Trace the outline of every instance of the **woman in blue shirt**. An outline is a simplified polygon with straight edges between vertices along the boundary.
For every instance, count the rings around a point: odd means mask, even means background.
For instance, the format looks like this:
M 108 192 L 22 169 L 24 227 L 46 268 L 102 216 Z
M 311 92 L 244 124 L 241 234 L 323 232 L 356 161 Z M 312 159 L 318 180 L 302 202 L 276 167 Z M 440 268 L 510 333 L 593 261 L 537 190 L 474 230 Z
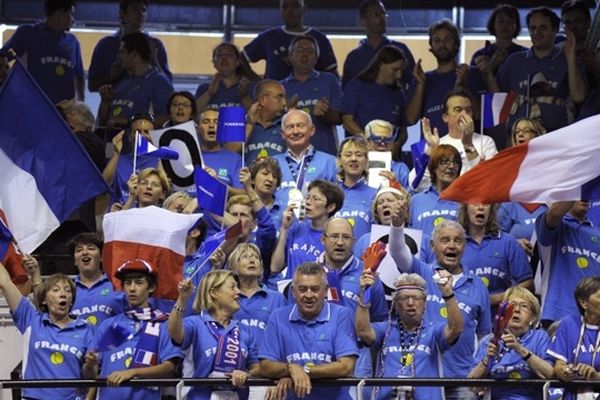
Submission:
M 194 301 L 194 309 L 201 313 L 183 318 L 186 306 L 194 290 L 193 284 L 188 278 L 179 283 L 179 297 L 169 317 L 169 333 L 174 343 L 180 345 L 183 350 L 188 352 L 184 364 L 184 377 L 211 378 L 221 378 L 230 377 L 234 387 L 238 388 L 243 386 L 250 375 L 257 375 L 259 371 L 256 345 L 254 337 L 248 328 L 233 318 L 234 314 L 240 310 L 240 291 L 235 275 L 229 270 L 213 270 L 206 274 L 202 280 Z M 195 386 L 189 393 L 188 399 L 210 400 L 212 394 L 226 396 L 245 395 L 233 387 L 213 388 Z
M 0 285 L 16 326 L 23 335 L 25 340 L 24 347 L 25 357 L 23 361 L 23 378 L 28 380 L 43 379 L 69 379 L 94 378 L 95 370 L 84 364 L 84 356 L 89 351 L 93 338 L 93 327 L 83 319 L 73 319 L 70 315 L 76 291 L 74 283 L 66 276 L 61 274 L 54 274 L 43 282 L 33 282 L 34 287 L 42 285 L 41 289 L 35 293 L 39 310 L 24 297 L 12 281 L 4 265 L 0 263 Z M 69 400 L 82 398 L 86 390 L 73 388 L 29 388 L 23 390 L 23 398 L 32 399 L 48 399 Z
M 512 287 L 506 293 L 504 300 L 513 304 L 514 312 L 508 323 L 507 330 L 496 343 L 491 335 L 482 341 L 476 353 L 474 360 L 474 366 L 467 378 L 520 379 L 551 379 L 553 375 L 552 357 L 546 353 L 550 343 L 549 337 L 545 331 L 535 328 L 539 325 L 540 311 L 540 305 L 537 299 L 529 290 L 519 287 Z M 543 399 L 542 390 L 538 387 L 520 387 L 498 386 L 491 389 L 491 398 L 498 400 L 510 399 L 516 400 Z

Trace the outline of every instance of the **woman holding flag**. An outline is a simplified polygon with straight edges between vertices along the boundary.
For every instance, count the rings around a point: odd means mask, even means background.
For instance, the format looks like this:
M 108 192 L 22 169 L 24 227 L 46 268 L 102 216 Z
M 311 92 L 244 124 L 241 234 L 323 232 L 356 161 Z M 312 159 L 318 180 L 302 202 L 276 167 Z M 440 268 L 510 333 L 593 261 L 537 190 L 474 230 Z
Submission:
M 487 337 L 481 342 L 474 359 L 474 366 L 467 378 L 520 379 L 552 379 L 554 374 L 552 357 L 546 353 L 550 343 L 549 337 L 545 331 L 537 328 L 540 317 L 540 305 L 536 297 L 527 289 L 516 286 L 507 290 L 504 299 L 506 306 L 512 309 L 512 315 L 500 312 L 496 317 L 493 335 Z M 537 387 L 511 387 L 497 386 L 492 389 L 492 398 L 496 400 L 509 399 L 543 399 L 542 391 Z
M 111 211 L 125 210 L 133 208 L 137 205 L 137 207 L 141 208 L 149 206 L 160 206 L 171 190 L 171 186 L 169 180 L 164 171 L 154 168 L 146 168 L 137 174 L 133 174 L 128 181 L 129 196 L 125 204 L 115 203 L 111 206 Z
M 169 317 L 169 332 L 173 342 L 180 345 L 184 351 L 189 350 L 186 360 L 188 367 L 184 372 L 184 377 L 193 377 L 230 378 L 234 388 L 228 387 L 211 388 L 203 387 L 194 387 L 188 395 L 187 399 L 194 399 L 227 398 L 238 393 L 250 375 L 257 375 L 259 371 L 258 360 L 258 352 L 253 335 L 245 325 L 240 324 L 233 317 L 240 309 L 240 290 L 234 274 L 226 270 L 215 270 L 205 275 L 195 296 L 194 307 L 199 313 L 183 318 L 186 306 L 194 290 L 191 280 L 185 280 L 179 283 L 179 297 Z

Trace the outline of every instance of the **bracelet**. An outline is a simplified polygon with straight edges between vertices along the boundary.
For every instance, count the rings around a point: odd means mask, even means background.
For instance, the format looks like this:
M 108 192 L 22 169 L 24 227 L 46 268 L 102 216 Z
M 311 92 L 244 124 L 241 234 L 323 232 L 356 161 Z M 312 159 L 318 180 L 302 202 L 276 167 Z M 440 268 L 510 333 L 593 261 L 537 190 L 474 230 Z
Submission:
M 532 352 L 530 351 L 523 357 L 521 357 L 523 361 L 528 361 L 532 356 Z
M 487 368 L 489 366 L 487 361 L 487 357 L 485 357 L 481 360 L 481 364 L 485 367 Z
M 454 292 L 449 295 L 445 296 L 442 295 L 442 299 L 447 301 L 448 300 L 449 300 L 455 297 L 455 296 Z
M 184 313 L 185 312 L 185 308 L 181 307 L 176 304 L 173 306 L 173 310 L 180 313 Z
M 37 281 L 39 282 L 32 282 L 32 287 L 35 287 L 42 284 L 44 282 L 40 281 Z
M 366 304 L 359 300 L 358 303 L 358 304 L 361 308 L 368 309 L 371 307 L 371 303 L 366 303 Z

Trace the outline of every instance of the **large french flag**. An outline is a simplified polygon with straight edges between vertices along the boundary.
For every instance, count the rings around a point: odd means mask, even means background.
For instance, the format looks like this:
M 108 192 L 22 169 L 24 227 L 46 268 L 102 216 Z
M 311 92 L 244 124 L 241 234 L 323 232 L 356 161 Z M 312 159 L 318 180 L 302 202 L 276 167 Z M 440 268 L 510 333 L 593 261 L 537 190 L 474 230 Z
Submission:
M 488 93 L 482 94 L 482 123 L 484 128 L 490 128 L 500 124 L 504 123 L 508 120 L 512 106 L 517 97 L 517 93 L 513 92 L 503 93 L 502 91 L 497 93 Z
M 458 178 L 445 190 L 441 193 L 441 198 L 466 203 L 498 203 L 508 201 L 531 203 L 551 203 L 556 201 L 589 200 L 600 199 L 600 115 L 595 115 L 517 146 L 504 150 L 492 158 L 481 163 Z
M 4 188 L 0 192 L 0 209 L 6 217 L 6 224 L 22 251 L 29 253 L 36 249 L 77 207 L 87 200 L 110 190 L 90 158 L 50 101 L 18 60 L 10 71 L 6 81 L 0 89 L 0 180 Z
M 118 267 L 126 261 L 136 258 L 146 260 L 158 271 L 158 285 L 153 297 L 171 299 L 178 299 L 177 285 L 183 277 L 183 265 L 185 254 L 185 241 L 188 232 L 202 216 L 198 214 L 179 214 L 154 206 L 142 208 L 138 208 L 105 214 L 103 222 L 103 228 L 105 240 L 103 251 L 103 266 L 116 288 L 120 288 L 122 283 L 113 275 Z

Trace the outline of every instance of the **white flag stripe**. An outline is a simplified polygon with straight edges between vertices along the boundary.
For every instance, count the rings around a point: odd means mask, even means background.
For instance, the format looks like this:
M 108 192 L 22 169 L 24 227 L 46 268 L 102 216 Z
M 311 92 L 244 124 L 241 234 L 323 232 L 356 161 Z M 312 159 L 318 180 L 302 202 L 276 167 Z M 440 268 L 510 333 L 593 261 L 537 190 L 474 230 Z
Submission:
M 510 198 L 516 201 L 540 201 L 551 202 L 565 200 L 581 199 L 581 186 L 600 175 L 600 114 L 575 123 L 546 135 L 541 136 L 532 140 L 528 143 L 528 152 L 520 167 L 518 175 L 510 190 Z
M 187 234 L 187 229 L 191 228 L 202 216 L 202 214 L 179 214 L 154 206 L 139 208 L 105 214 L 103 225 L 105 242 L 118 241 L 131 242 L 160 247 L 167 248 L 185 257 L 185 241 Z
M 0 207 L 8 218 L 8 226 L 21 250 L 27 253 L 33 252 L 40 244 L 46 240 L 55 229 L 59 227 L 60 222 L 39 190 L 35 179 L 31 174 L 17 166 L 13 160 L 0 148 L 0 179 L 5 189 L 10 192 L 10 196 L 0 196 Z

